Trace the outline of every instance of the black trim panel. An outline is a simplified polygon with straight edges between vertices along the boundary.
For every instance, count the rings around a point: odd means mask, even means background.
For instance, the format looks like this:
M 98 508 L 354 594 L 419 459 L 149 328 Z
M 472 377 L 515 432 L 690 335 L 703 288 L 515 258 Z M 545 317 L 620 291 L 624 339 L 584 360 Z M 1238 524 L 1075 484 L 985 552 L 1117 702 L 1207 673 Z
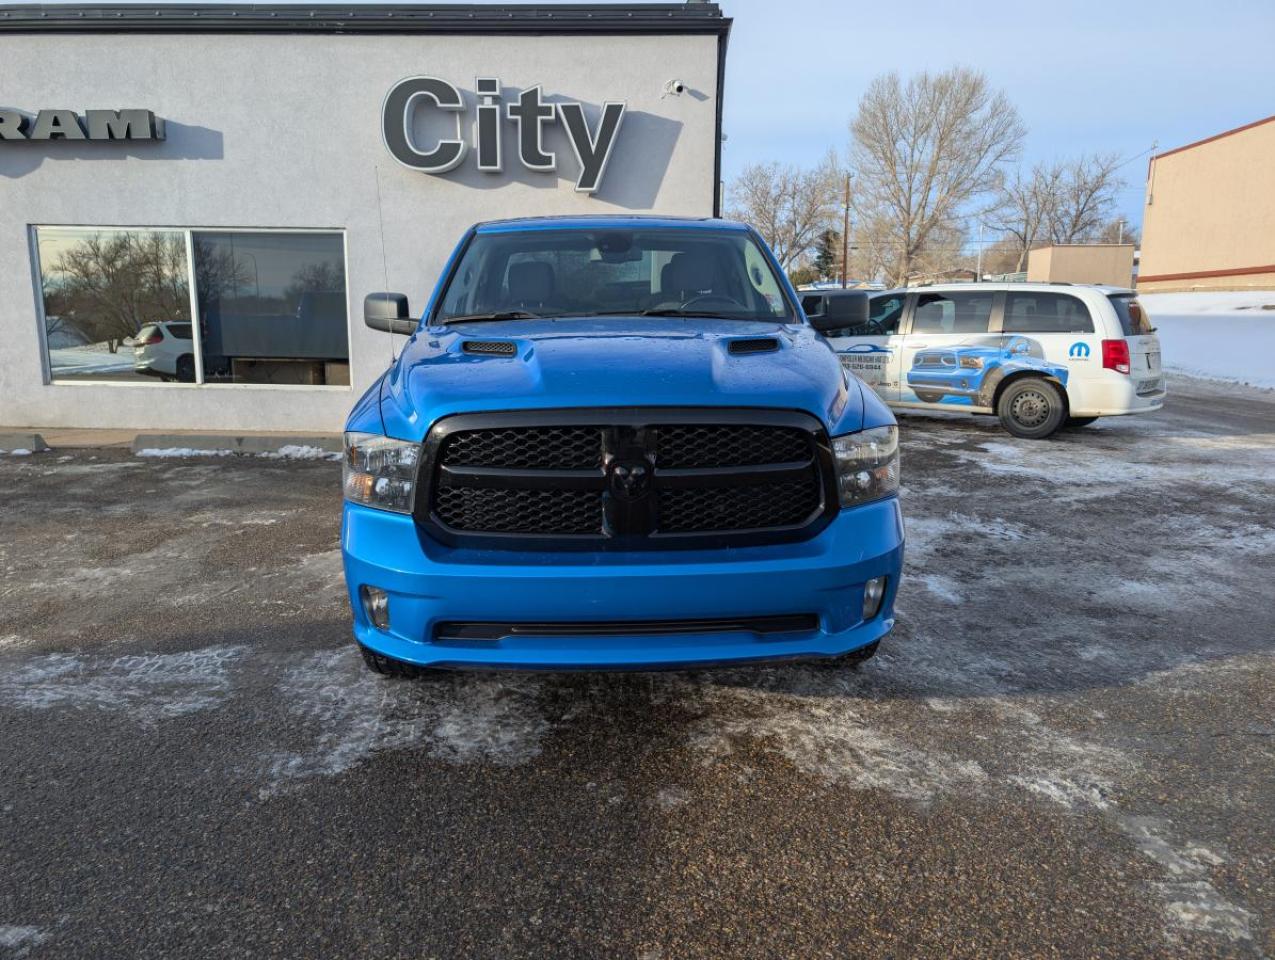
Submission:
M 435 626 L 432 642 L 465 644 L 478 642 L 495 643 L 517 637 L 611 637 L 633 635 L 659 636 L 663 635 L 747 632 L 762 635 L 814 632 L 819 626 L 818 617 L 814 613 L 731 618 L 637 621 L 528 622 L 516 623 L 473 621 L 440 622 Z
M 231 32 L 353 33 L 542 34 L 714 34 L 725 38 L 732 24 L 714 3 L 588 4 L 541 5 L 415 4 L 392 5 L 280 4 L 232 4 L 185 4 L 135 5 L 92 4 L 20 5 L 0 8 L 0 32 L 163 32 L 186 33 Z

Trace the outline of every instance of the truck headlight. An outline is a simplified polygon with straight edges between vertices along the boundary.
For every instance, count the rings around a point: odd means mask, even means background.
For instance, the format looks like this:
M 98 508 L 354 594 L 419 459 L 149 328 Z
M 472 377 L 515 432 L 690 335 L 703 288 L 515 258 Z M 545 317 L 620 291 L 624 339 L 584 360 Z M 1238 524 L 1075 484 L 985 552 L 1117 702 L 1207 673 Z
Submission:
M 960 366 L 967 368 L 980 369 L 983 367 L 984 363 L 983 358 L 964 356 L 960 358 Z
M 402 513 L 411 513 L 413 506 L 416 476 L 421 444 L 392 439 L 381 435 L 353 432 L 344 434 L 343 489 L 345 498 L 352 502 L 380 509 Z
M 896 426 L 884 426 L 832 438 L 832 443 L 836 469 L 839 499 L 843 508 L 877 500 L 896 493 L 899 487 L 899 461 L 898 430 Z

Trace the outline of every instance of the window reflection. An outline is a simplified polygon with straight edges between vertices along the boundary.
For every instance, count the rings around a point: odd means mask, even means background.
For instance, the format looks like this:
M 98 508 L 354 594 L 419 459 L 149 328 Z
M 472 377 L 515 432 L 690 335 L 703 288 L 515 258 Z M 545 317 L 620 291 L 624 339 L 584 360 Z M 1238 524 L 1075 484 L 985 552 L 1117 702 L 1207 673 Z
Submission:
M 68 227 L 41 227 L 36 230 L 45 323 L 45 337 L 53 380 L 194 380 L 185 235 L 183 231 L 89 229 Z
M 339 234 L 312 234 L 196 232 L 192 234 L 204 375 L 206 381 L 294 384 L 349 384 L 348 343 L 343 242 Z

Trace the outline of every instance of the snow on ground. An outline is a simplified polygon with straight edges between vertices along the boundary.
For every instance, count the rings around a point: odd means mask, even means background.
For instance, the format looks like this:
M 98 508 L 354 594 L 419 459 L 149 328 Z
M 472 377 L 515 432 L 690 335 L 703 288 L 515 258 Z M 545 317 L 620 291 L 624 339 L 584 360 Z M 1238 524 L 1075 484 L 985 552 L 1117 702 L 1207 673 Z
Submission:
M 1161 342 L 1163 363 L 1166 369 L 1199 377 L 1275 389 L 1275 291 L 1140 294 L 1138 299 L 1144 305 L 1154 324 Z
M 342 459 L 342 454 L 338 452 L 326 451 L 319 447 L 308 445 L 285 444 L 274 451 L 246 455 L 270 459 L 305 460 L 323 460 L 338 461 Z M 203 456 L 211 456 L 215 457 L 235 455 L 236 451 L 228 449 L 211 449 L 179 447 L 145 448 L 136 452 L 137 457 L 158 458 L 185 458 Z
M 55 374 L 92 374 L 130 372 L 134 369 L 134 356 L 131 349 L 121 348 L 117 353 L 111 354 L 105 343 L 99 343 L 70 347 L 49 349 L 50 364 Z

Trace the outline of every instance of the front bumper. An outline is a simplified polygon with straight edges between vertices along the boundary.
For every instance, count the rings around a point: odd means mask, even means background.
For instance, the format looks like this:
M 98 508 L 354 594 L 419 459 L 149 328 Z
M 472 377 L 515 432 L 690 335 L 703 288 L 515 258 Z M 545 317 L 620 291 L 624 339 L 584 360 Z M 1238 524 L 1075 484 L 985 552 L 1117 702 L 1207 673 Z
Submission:
M 655 669 L 779 659 L 839 656 L 877 641 L 893 627 L 893 605 L 903 560 L 903 527 L 897 498 L 843 511 L 817 536 L 804 542 L 722 550 L 649 551 L 620 553 L 515 552 L 446 547 L 422 533 L 413 518 L 345 503 L 342 528 L 342 551 L 357 641 L 380 654 L 423 666 L 454 668 L 605 669 Z M 515 636 L 499 640 L 435 640 L 437 624 L 454 621 L 573 623 L 698 620 L 788 615 L 815 615 L 819 627 L 794 633 L 704 632 L 590 636 L 571 631 L 560 635 Z M 389 593 L 389 629 L 379 630 L 367 619 L 357 594 L 361 585 L 377 586 Z M 864 582 L 881 574 L 890 577 L 880 612 L 868 622 L 861 620 Z
M 982 371 L 954 371 L 912 372 L 907 376 L 907 385 L 913 389 L 929 390 L 962 396 L 976 396 L 982 384 Z

